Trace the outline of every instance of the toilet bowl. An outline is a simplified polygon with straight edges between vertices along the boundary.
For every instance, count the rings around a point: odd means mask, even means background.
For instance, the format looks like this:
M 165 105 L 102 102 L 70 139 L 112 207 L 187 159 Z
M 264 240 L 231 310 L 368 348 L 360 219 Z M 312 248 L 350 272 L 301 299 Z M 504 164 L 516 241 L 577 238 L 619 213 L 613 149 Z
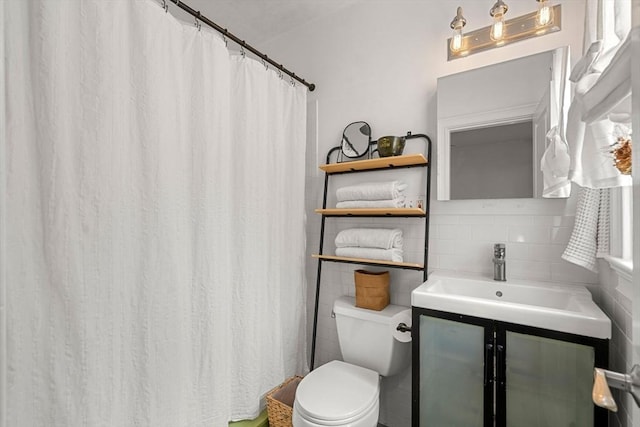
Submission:
M 335 360 L 319 367 L 304 377 L 297 388 L 292 416 L 293 427 L 321 427 L 325 426 L 358 427 L 376 427 L 379 413 L 380 377 L 394 375 L 408 367 L 410 362 L 410 343 L 403 339 L 394 338 L 399 317 L 410 314 L 409 308 L 391 304 L 379 312 L 355 307 L 355 298 L 345 296 L 337 299 L 333 304 L 340 347 L 344 361 Z
M 375 371 L 340 361 L 332 361 L 318 368 L 307 375 L 297 388 L 293 412 L 293 427 L 300 427 L 342 426 L 355 427 L 376 427 L 379 413 L 379 376 Z

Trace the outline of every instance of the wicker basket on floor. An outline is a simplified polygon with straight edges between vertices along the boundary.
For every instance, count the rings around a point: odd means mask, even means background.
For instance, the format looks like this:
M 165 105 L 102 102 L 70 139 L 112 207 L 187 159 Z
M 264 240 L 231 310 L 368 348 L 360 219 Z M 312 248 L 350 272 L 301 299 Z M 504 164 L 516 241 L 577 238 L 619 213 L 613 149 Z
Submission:
M 266 396 L 268 417 L 270 427 L 292 427 L 292 413 L 296 390 L 302 378 L 301 376 L 295 376 L 288 379 L 278 386 L 269 391 Z

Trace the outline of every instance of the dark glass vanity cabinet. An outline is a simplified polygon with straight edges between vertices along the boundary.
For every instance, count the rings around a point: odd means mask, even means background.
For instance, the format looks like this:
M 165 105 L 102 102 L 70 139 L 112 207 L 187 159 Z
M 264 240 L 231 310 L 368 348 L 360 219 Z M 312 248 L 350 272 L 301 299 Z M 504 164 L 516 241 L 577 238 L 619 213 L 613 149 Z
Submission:
M 608 368 L 608 340 L 595 338 L 464 315 L 413 307 L 412 427 L 441 427 L 445 426 L 468 427 L 534 427 L 551 426 L 600 427 L 609 425 L 607 411 L 594 405 L 591 399 L 594 366 Z

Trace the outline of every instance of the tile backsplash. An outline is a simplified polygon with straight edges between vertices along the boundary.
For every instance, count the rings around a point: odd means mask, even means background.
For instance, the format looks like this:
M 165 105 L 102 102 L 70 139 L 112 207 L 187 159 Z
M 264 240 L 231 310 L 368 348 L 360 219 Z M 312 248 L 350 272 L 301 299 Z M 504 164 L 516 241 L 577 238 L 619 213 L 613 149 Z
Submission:
M 548 215 L 466 215 L 434 214 L 431 218 L 429 250 L 429 265 L 431 270 L 451 270 L 490 275 L 492 270 L 493 243 L 506 243 L 507 271 L 507 278 L 590 284 L 597 284 L 597 275 L 560 259 L 572 233 L 574 216 Z

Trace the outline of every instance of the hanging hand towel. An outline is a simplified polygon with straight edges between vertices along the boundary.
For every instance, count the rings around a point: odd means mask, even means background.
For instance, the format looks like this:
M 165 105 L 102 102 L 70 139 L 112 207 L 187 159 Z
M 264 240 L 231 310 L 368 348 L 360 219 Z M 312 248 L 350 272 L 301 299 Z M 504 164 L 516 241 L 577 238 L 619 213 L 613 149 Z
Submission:
M 403 191 L 407 188 L 407 184 L 399 180 L 387 182 L 366 183 L 338 188 L 336 192 L 338 202 L 356 200 L 390 200 L 399 198 L 403 195 Z
M 335 244 L 337 248 L 352 247 L 390 249 L 395 248 L 402 249 L 403 243 L 402 229 L 383 229 L 361 228 L 354 228 L 340 231 L 336 237 Z
M 598 272 L 596 258 L 609 254 L 609 221 L 610 189 L 601 189 L 583 188 L 577 206 L 574 229 L 566 249 L 561 258 L 594 272 Z
M 398 262 L 403 262 L 403 253 L 402 249 L 394 248 L 390 249 L 370 248 L 352 247 L 346 247 L 342 248 L 336 248 L 336 256 L 378 260 Z
M 335 208 L 342 209 L 372 208 L 400 208 L 404 207 L 406 197 L 402 196 L 395 199 L 389 200 L 350 200 L 338 202 Z

